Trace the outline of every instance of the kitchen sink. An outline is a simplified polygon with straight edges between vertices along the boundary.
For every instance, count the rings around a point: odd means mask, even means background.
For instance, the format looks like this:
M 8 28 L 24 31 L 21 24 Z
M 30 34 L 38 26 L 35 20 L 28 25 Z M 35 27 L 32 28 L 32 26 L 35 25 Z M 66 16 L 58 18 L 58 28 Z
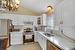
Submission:
M 46 35 L 44 36 L 50 37 L 55 35 L 47 32 L 42 34 Z

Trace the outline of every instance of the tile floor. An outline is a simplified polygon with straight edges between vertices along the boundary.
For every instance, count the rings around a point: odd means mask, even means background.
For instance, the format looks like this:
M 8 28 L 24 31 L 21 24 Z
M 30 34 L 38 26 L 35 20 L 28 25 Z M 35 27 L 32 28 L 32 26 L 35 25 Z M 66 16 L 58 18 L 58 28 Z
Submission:
M 23 45 L 17 45 L 11 46 L 6 50 L 42 50 L 39 45 L 38 43 L 26 43 Z

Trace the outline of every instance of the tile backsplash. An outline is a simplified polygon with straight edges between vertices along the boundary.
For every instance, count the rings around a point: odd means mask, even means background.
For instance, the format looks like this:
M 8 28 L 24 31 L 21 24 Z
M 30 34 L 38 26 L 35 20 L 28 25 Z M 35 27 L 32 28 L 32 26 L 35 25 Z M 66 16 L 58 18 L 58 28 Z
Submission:
M 63 34 L 68 37 L 74 40 L 75 40 L 75 26 L 63 26 L 61 29 L 59 26 L 55 26 L 54 28 L 54 32 L 58 34 L 62 34 L 60 29 L 64 30 L 63 31 Z
M 69 37 L 74 40 L 75 40 L 75 26 L 69 26 L 67 27 L 63 27 L 64 36 L 65 35 Z

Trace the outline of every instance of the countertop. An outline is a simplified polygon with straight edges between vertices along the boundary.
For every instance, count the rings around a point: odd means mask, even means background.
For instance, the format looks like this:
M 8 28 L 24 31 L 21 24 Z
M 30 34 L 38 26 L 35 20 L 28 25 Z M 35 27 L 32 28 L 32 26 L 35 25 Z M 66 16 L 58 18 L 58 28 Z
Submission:
M 1 39 L 9 38 L 7 36 L 3 37 L 5 36 L 1 37 L 0 38 Z
M 6 35 L 0 35 L 0 39 L 4 39 L 9 37 Z
M 62 36 L 57 34 L 54 34 L 54 36 L 47 37 L 47 36 L 43 34 L 45 32 L 38 31 L 41 35 L 48 39 L 49 41 L 53 43 L 57 46 L 63 50 L 73 50 L 71 49 L 75 50 L 75 49 L 72 48 L 75 48 L 75 41 L 72 40 L 63 35 Z

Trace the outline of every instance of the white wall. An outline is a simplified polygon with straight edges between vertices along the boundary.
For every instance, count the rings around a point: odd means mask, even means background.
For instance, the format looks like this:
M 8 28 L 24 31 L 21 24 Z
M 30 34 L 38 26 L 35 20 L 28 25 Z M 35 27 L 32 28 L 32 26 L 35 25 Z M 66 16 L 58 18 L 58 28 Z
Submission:
M 75 0 L 69 0 L 69 1 L 67 0 L 64 1 L 64 5 L 63 8 L 64 8 L 64 16 L 63 16 L 63 21 L 64 23 L 63 24 L 64 27 L 63 27 L 66 36 L 67 36 L 75 40 L 75 22 L 74 21 L 75 21 L 75 3 L 74 4 Z M 68 3 L 66 4 L 66 3 Z M 67 1 L 68 1 L 68 2 Z
M 75 21 L 74 23 L 75 19 L 75 13 L 74 15 L 75 11 L 75 3 L 74 5 L 75 0 L 63 0 L 63 2 L 62 2 L 58 5 L 56 6 L 55 17 L 55 26 L 61 27 L 60 26 L 60 21 L 63 21 L 63 27 L 61 29 L 63 28 L 64 32 L 65 35 L 73 39 L 75 39 Z M 58 27 L 58 29 L 59 29 L 59 28 Z

